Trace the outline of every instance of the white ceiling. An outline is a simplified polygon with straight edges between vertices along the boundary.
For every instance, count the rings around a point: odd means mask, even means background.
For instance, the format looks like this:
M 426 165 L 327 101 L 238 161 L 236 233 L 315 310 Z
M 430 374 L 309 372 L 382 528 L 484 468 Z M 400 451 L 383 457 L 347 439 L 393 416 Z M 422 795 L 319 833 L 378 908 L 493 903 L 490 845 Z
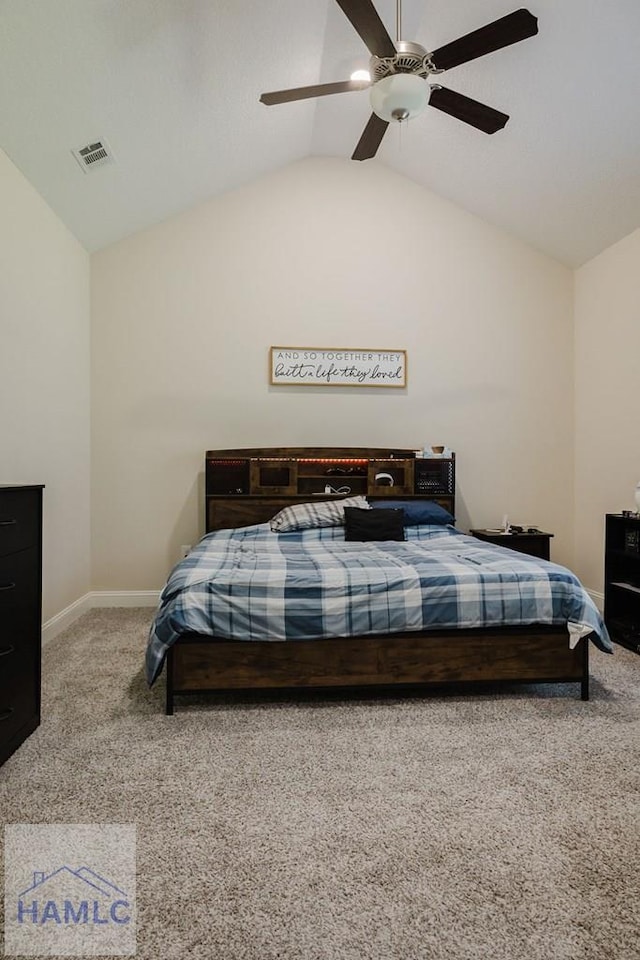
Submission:
M 258 102 L 260 92 L 348 78 L 354 68 L 367 66 L 369 53 L 334 0 L 0 0 L 0 145 L 87 249 L 96 249 L 308 154 L 349 158 L 371 112 L 366 91 L 267 107 Z M 539 35 L 449 71 L 439 78 L 442 84 L 511 114 L 506 128 L 490 137 L 432 108 L 401 130 L 390 127 L 376 159 L 365 163 L 382 163 L 567 263 L 580 264 L 640 226 L 640 3 L 636 0 L 532 0 L 526 5 L 539 19 Z M 403 35 L 433 49 L 516 9 L 518 2 L 495 0 L 403 0 Z M 85 175 L 69 152 L 102 137 L 107 140 L 118 162 Z M 395 38 L 395 0 L 375 0 L 390 35 Z

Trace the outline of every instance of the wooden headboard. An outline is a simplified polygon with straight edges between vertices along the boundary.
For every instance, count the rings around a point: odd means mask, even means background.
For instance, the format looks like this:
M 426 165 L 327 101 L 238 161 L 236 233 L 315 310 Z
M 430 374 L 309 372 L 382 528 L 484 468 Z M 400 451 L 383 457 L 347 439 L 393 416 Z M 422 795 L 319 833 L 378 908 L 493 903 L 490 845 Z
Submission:
M 416 458 L 414 450 L 394 448 L 346 447 L 275 447 L 271 448 L 238 448 L 206 451 L 205 468 L 205 532 L 265 522 L 287 505 L 312 500 L 338 499 L 359 494 L 375 499 L 434 500 L 455 516 L 455 454 L 445 457 Z

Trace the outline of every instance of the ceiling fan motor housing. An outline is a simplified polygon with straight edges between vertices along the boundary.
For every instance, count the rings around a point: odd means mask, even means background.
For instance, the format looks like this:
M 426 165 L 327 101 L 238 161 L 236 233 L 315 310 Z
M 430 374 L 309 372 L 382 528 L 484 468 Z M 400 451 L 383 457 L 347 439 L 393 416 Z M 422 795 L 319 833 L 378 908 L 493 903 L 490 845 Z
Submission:
M 375 114 L 386 122 L 404 122 L 420 114 L 426 108 L 431 91 L 426 79 L 435 69 L 426 50 L 418 43 L 403 41 L 398 41 L 396 56 L 387 58 L 372 57 L 370 63 L 370 72 L 373 82 L 370 92 L 371 107 Z
M 440 73 L 431 60 L 431 56 L 422 45 L 415 42 L 403 41 L 398 41 L 396 45 L 398 51 L 394 57 L 378 57 L 374 55 L 370 59 L 370 74 L 372 81 L 376 82 L 390 75 L 399 73 L 414 74 L 425 78 L 434 73 Z

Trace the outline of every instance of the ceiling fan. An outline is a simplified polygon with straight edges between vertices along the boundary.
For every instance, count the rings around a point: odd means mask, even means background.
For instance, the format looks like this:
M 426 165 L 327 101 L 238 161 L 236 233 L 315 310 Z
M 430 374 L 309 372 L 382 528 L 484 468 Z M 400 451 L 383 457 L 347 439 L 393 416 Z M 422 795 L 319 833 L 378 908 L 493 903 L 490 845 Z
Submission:
M 537 18 L 525 9 L 520 9 L 430 52 L 418 43 L 401 40 L 401 0 L 396 0 L 396 44 L 392 41 L 371 0 L 336 0 L 371 53 L 369 78 L 344 81 L 263 93 L 260 98 L 261 103 L 269 105 L 370 88 L 372 114 L 350 159 L 365 160 L 375 156 L 390 122 L 404 122 L 419 114 L 428 104 L 490 135 L 503 128 L 509 119 L 508 115 L 438 84 L 428 82 L 429 77 L 532 36 L 538 32 Z

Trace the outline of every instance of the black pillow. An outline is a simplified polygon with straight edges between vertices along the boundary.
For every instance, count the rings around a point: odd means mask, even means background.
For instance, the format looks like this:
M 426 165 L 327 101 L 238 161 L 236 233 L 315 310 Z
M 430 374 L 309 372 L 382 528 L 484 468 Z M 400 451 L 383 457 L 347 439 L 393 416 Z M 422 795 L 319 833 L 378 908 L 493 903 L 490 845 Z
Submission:
M 374 510 L 348 507 L 344 507 L 345 521 L 345 541 L 404 541 L 404 509 L 378 509 Z

